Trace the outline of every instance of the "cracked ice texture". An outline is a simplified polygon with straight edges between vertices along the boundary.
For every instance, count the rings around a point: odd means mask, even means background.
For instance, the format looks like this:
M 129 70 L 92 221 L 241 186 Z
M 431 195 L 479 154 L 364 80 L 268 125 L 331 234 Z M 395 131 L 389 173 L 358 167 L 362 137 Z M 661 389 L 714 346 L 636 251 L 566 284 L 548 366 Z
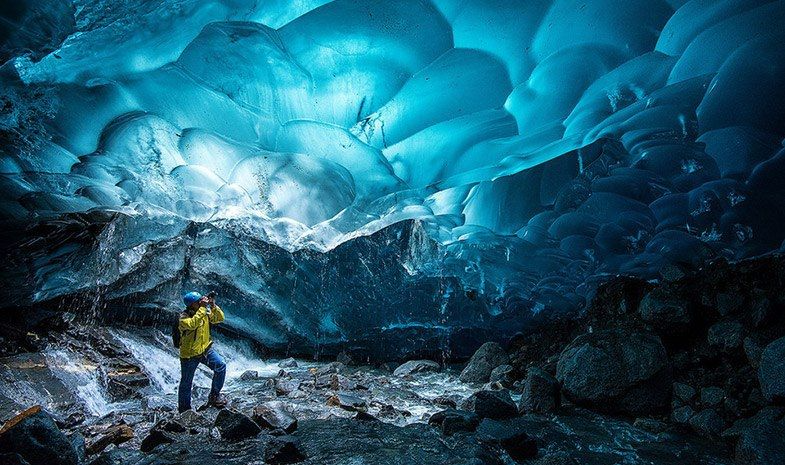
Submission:
M 3 147 L 0 209 L 7 218 L 36 219 L 96 208 L 135 212 L 157 211 L 194 221 L 249 220 L 266 227 L 268 239 L 288 249 L 329 249 L 347 239 L 404 219 L 420 219 L 436 239 L 459 257 L 455 272 L 503 296 L 511 288 L 535 289 L 541 294 L 573 295 L 577 277 L 610 272 L 651 273 L 667 261 L 693 261 L 711 255 L 742 257 L 779 248 L 783 237 L 785 153 L 781 145 L 785 128 L 785 2 L 756 0 L 548 0 L 510 1 L 474 0 L 122 1 L 24 2 L 11 23 L 47 32 L 26 35 L 9 28 L 3 71 Z

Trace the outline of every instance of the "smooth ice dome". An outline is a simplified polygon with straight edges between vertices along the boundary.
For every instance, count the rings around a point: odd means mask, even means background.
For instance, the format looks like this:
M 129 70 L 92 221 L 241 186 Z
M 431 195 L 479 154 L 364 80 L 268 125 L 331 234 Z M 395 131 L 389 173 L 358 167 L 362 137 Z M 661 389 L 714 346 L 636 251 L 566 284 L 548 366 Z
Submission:
M 137 238 L 114 243 L 113 266 L 123 274 L 135 268 L 129 260 L 151 260 L 152 243 L 175 238 L 187 223 L 214 224 L 234 241 L 262 240 L 289 250 L 331 251 L 345 242 L 407 219 L 439 247 L 437 252 L 403 261 L 411 272 L 454 277 L 492 302 L 489 313 L 504 313 L 507 303 L 521 298 L 558 308 L 581 303 L 595 277 L 623 272 L 653 278 L 667 262 L 696 266 L 713 257 L 741 258 L 779 249 L 785 236 L 785 151 L 782 144 L 785 131 L 785 2 L 758 0 L 536 0 L 528 1 L 460 0 L 144 1 L 23 1 L 2 25 L 2 107 L 0 111 L 2 215 L 9 220 L 39 222 L 76 212 L 111 211 L 163 225 L 127 233 Z M 52 259 L 36 262 L 36 300 L 74 291 L 74 277 L 51 278 L 49 266 L 77 266 L 58 259 L 70 250 L 50 251 Z M 332 332 L 343 326 L 320 314 L 312 324 Z M 237 287 L 254 286 L 230 275 Z M 156 289 L 163 277 L 142 290 Z

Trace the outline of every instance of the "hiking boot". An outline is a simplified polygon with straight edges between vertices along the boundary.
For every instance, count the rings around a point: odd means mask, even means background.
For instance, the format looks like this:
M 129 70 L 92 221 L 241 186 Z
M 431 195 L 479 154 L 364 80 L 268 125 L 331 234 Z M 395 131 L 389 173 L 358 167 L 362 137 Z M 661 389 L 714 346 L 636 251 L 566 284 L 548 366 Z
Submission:
M 207 406 L 211 406 L 219 409 L 223 409 L 227 405 L 228 401 L 226 397 L 220 394 L 214 396 L 210 395 L 208 399 Z

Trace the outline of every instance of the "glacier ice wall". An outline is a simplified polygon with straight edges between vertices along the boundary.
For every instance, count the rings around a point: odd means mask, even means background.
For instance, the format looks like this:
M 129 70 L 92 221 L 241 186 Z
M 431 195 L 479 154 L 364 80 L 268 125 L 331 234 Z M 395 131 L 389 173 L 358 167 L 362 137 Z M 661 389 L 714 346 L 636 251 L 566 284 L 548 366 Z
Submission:
M 31 225 L 85 212 L 111 212 L 168 223 L 232 224 L 236 235 L 248 234 L 294 253 L 305 250 L 324 252 L 403 220 L 416 220 L 441 247 L 439 273 L 455 275 L 463 285 L 497 300 L 525 296 L 552 306 L 581 304 L 588 282 L 603 274 L 628 273 L 651 277 L 666 263 L 699 264 L 714 257 L 738 258 L 777 250 L 785 237 L 785 151 L 782 144 L 785 131 L 785 2 L 762 0 L 520 0 L 296 0 L 168 0 L 51 0 L 19 2 L 2 10 L 0 141 L 0 209 L 6 223 Z M 75 276 L 50 276 L 67 248 L 28 265 L 35 278 L 34 297 L 73 291 Z M 142 236 L 110 254 L 119 257 L 142 253 L 153 238 Z M 426 256 L 417 266 L 429 270 Z

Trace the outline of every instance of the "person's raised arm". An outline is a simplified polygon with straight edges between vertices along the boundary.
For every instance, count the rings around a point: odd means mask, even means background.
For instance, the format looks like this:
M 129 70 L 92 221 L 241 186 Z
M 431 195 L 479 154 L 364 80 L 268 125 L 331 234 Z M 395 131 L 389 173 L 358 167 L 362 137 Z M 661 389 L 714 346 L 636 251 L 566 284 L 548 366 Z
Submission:
M 179 329 L 184 330 L 193 330 L 197 328 L 202 325 L 207 316 L 206 311 L 204 307 L 200 307 L 197 311 L 192 317 L 182 318 L 179 321 Z
M 215 324 L 223 322 L 225 317 L 224 313 L 221 308 L 217 304 L 213 304 L 212 310 L 209 316 L 209 320 L 211 324 Z

